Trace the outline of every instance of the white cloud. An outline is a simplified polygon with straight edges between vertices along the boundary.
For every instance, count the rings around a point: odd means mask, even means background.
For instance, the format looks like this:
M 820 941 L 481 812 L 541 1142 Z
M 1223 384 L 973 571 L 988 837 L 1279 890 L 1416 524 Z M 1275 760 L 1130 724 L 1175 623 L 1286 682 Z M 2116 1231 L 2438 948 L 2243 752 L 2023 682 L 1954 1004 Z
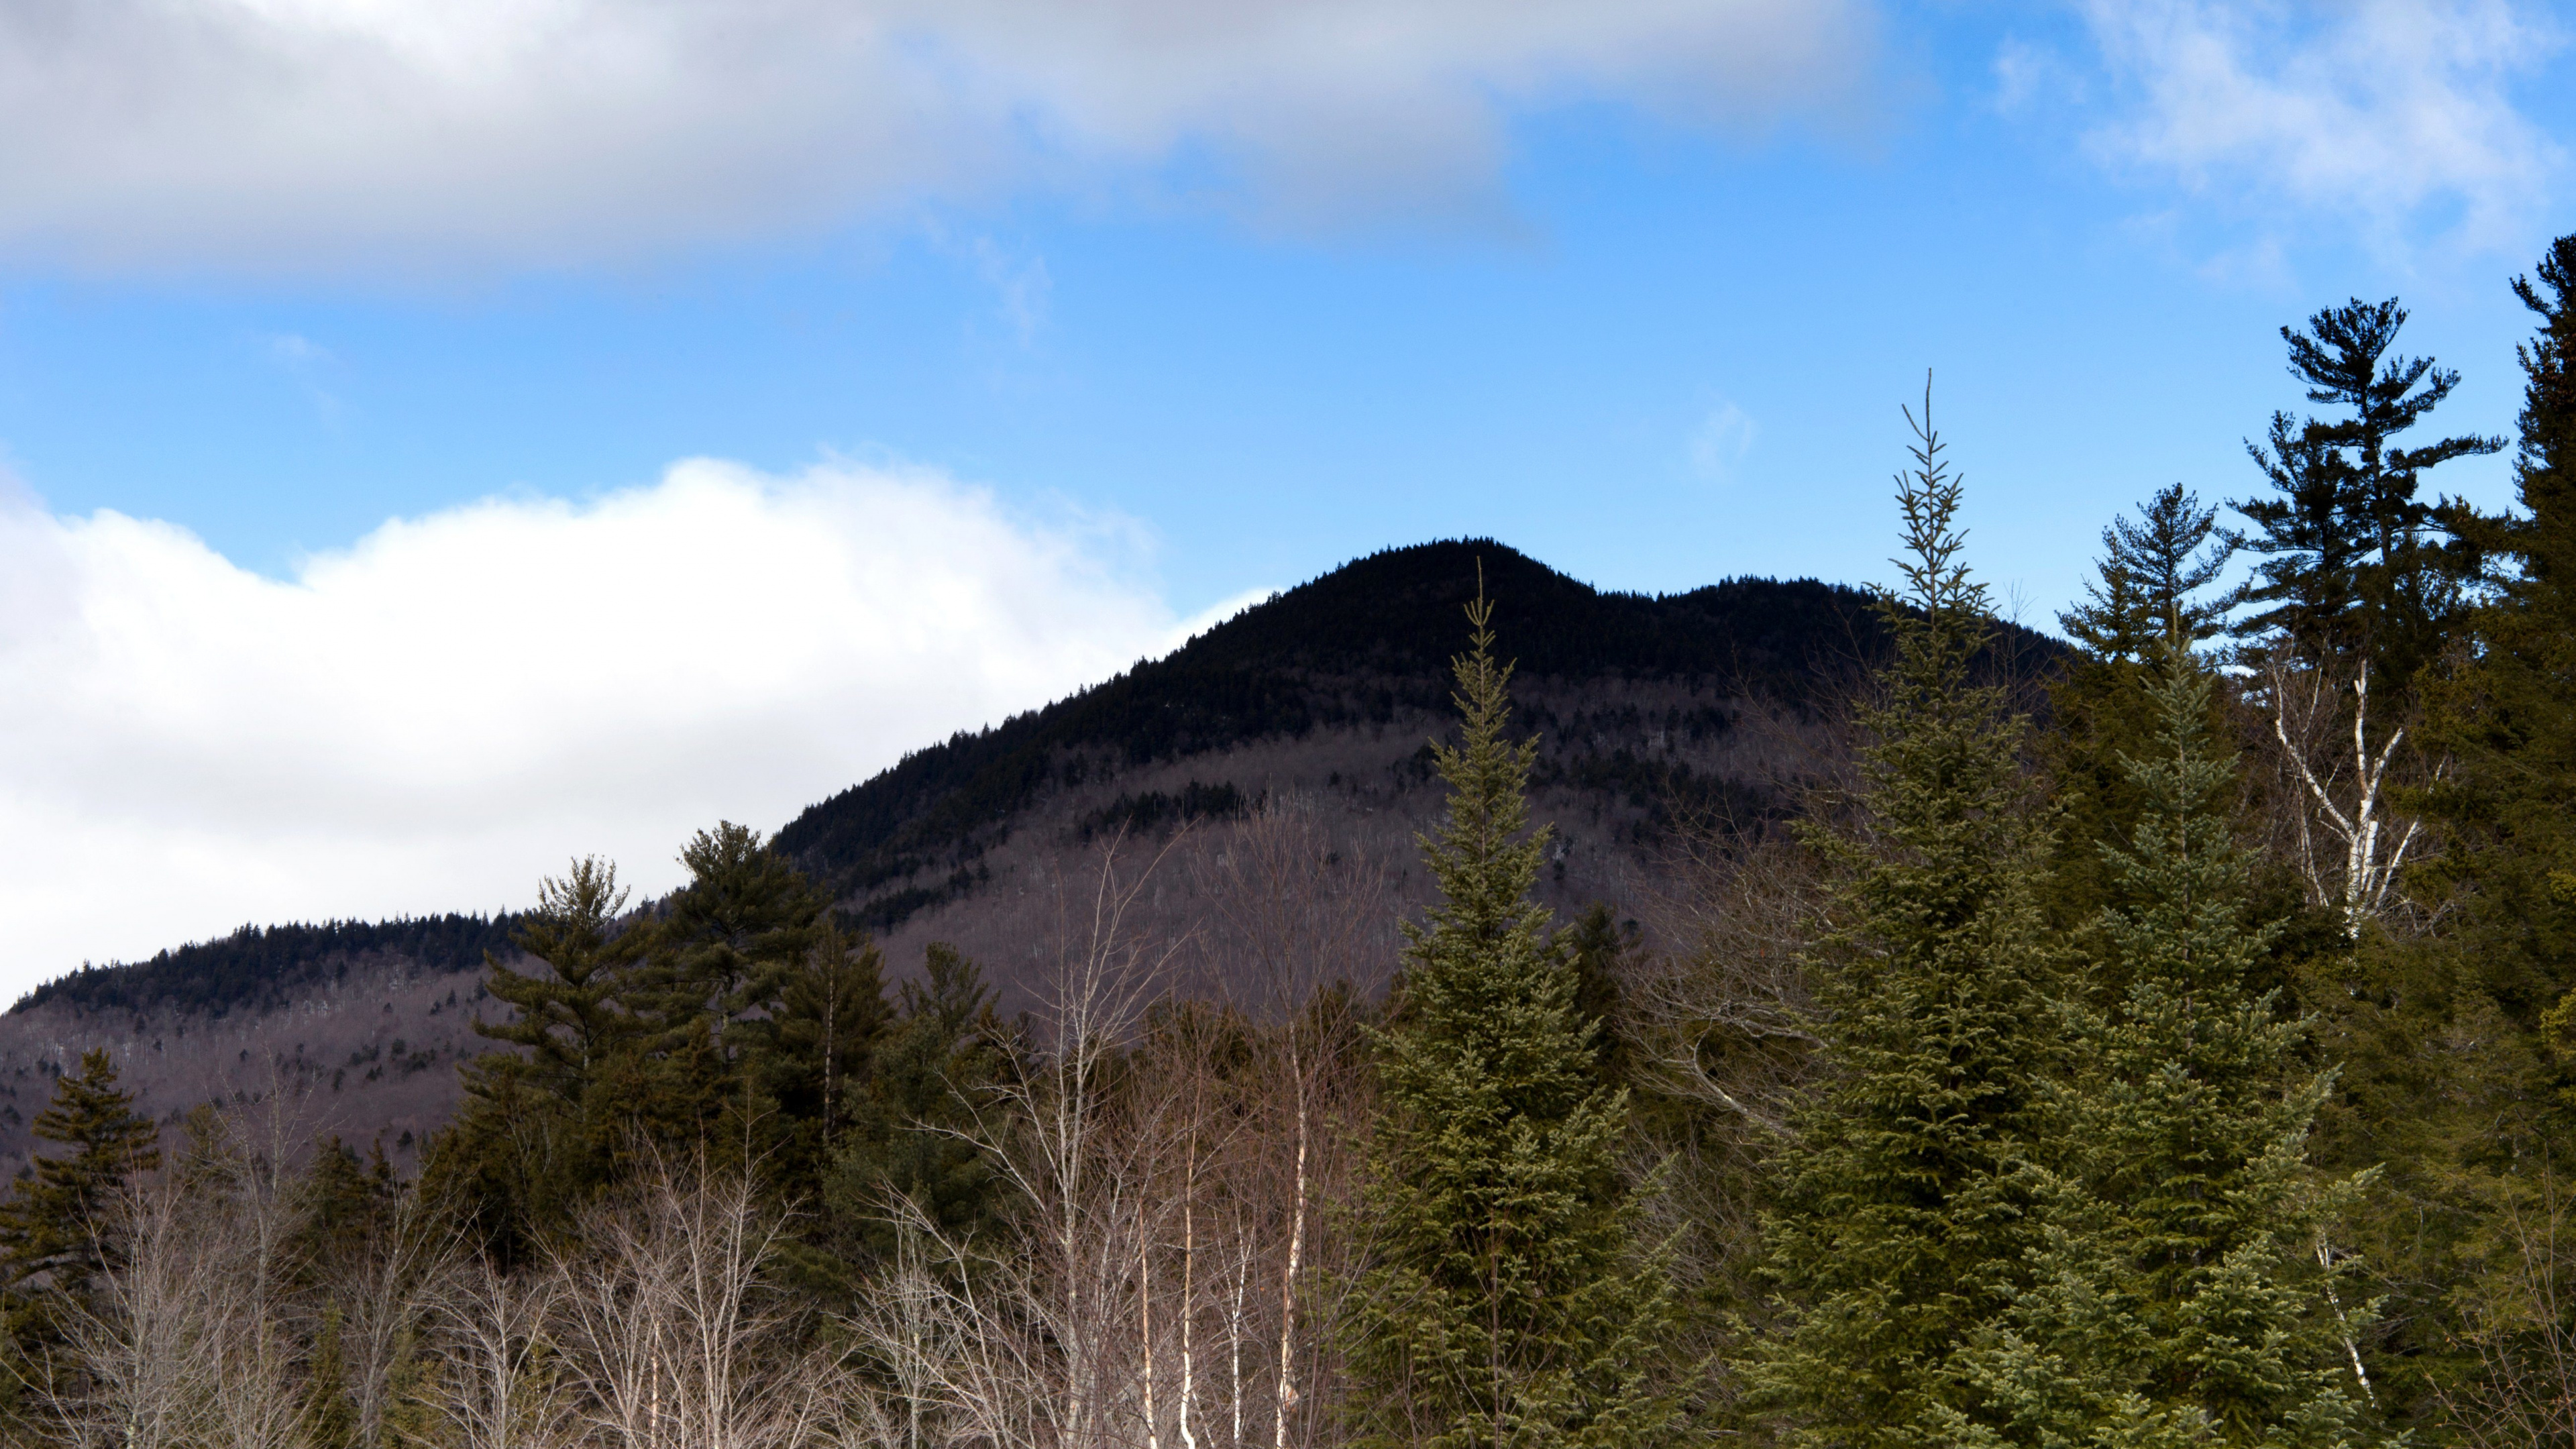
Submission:
M 887 200 L 1047 177 L 1077 185 L 1195 157 L 1254 180 L 1237 201 L 1294 223 L 1472 194 L 1493 181 L 1508 108 L 1604 97 L 1691 120 L 1764 120 L 1846 96 L 1869 44 L 1867 0 L 1103 0 L 89 0 L 0 0 L 0 240 L 78 265 L 432 266 L 563 261 L 826 224 Z
M 1037 705 L 1175 643 L 1171 611 L 1112 566 L 1096 532 L 1034 524 L 937 475 L 830 465 L 782 479 L 702 459 L 675 465 L 660 483 L 591 502 L 489 501 L 383 526 L 349 549 L 310 559 L 283 582 L 243 571 L 176 526 L 109 513 L 58 519 L 25 500 L 0 501 L 0 913 L 0 999 L 86 959 L 130 958 L 249 921 L 361 917 L 522 904 L 575 853 L 611 854 L 647 892 L 678 882 L 673 856 L 687 832 L 726 817 L 774 830 L 798 809 L 949 733 Z
M 2383 244 L 2429 225 L 2474 246 L 2517 245 L 2549 195 L 2564 158 L 2560 147 L 2517 108 L 2510 89 L 2561 43 L 2555 27 L 2506 0 L 2360 0 L 2349 4 L 2223 3 L 2219 0 L 2084 0 L 2083 13 L 2113 72 L 2134 89 L 2133 113 L 2091 137 L 2104 158 L 2172 176 L 2195 188 L 2227 187 L 2266 210 L 2287 204 L 2362 223 Z
M 1723 402 L 1711 410 L 1690 437 L 1689 451 L 1693 469 L 1702 477 L 1719 483 L 1730 480 L 1757 440 L 1759 430 L 1756 421 L 1733 402 Z

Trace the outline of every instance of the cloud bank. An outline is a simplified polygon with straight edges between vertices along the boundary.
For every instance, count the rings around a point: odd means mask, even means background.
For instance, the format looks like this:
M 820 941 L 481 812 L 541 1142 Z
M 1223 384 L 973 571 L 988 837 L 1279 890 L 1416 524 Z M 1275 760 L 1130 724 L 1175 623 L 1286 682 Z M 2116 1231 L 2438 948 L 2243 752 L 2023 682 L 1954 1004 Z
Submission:
M 1845 96 L 1869 49 L 1869 0 L 1096 0 L 80 0 L 0 0 L 0 244 L 88 267 L 515 264 L 566 262 L 825 225 L 887 200 L 1045 178 L 1077 185 L 1174 164 L 1272 219 L 1298 226 L 1475 195 L 1493 183 L 1513 107 L 1606 98 L 1691 122 L 1763 121 Z
M 2550 20 L 2505 0 L 2359 0 L 2351 4 L 2218 3 L 2214 0 L 2084 0 L 2082 11 L 2111 71 L 2132 93 L 2127 115 L 2093 132 L 2092 143 L 2107 160 L 2171 177 L 2195 189 L 2223 187 L 2270 211 L 2288 203 L 2359 224 L 2384 245 L 2427 223 L 2469 245 L 2519 247 L 2551 196 L 2564 151 L 2515 106 L 2513 87 L 2557 50 L 2562 38 Z M 2000 69 L 2009 98 L 2028 64 L 2010 52 Z
M 522 906 L 574 853 L 607 853 L 647 892 L 678 883 L 677 845 L 722 816 L 773 830 L 797 810 L 932 741 L 1044 702 L 1177 643 L 1174 619 L 1154 595 L 1113 569 L 1114 539 L 1014 517 L 987 494 L 933 474 L 832 465 L 784 478 L 701 459 L 674 466 L 658 484 L 588 502 L 488 501 L 382 527 L 349 549 L 313 558 L 283 582 L 242 571 L 178 527 L 109 513 L 64 520 L 24 501 L 0 504 L 0 761 L 0 991 L 10 995 L 86 960 L 129 959 L 244 923 Z

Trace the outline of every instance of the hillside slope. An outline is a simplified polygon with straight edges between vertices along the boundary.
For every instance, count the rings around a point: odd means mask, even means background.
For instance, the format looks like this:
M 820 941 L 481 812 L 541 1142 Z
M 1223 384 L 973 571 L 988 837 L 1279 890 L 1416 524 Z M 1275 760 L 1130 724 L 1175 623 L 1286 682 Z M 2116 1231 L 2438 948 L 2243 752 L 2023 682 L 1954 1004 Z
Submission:
M 1419 903 L 1412 838 L 1439 808 L 1424 741 L 1448 727 L 1446 662 L 1463 644 L 1462 608 L 1482 583 L 1497 603 L 1501 653 L 1518 660 L 1518 722 L 1543 742 L 1533 806 L 1559 830 L 1544 891 L 1559 909 L 1632 901 L 1655 886 L 1675 812 L 1751 818 L 1782 808 L 1774 784 L 1815 737 L 1815 721 L 1876 650 L 1880 629 L 1859 591 L 1808 581 L 1738 580 L 1663 598 L 1598 592 L 1490 540 L 1389 549 L 1272 598 L 1159 659 L 1042 709 L 930 747 L 800 813 L 777 842 L 834 891 L 845 913 L 882 937 L 900 975 L 930 939 L 949 939 L 980 959 L 1016 1006 L 1056 936 L 1068 888 L 1092 877 L 1108 844 L 1125 841 L 1130 867 L 1186 827 L 1208 840 L 1266 799 L 1315 811 L 1350 856 L 1382 863 L 1400 901 Z M 455 1063 L 475 1052 L 481 955 L 507 941 L 512 922 L 448 916 L 415 922 L 269 928 L 66 977 L 32 993 L 0 1020 L 0 1172 L 15 1171 L 29 1146 L 25 1125 L 84 1046 L 109 1046 L 151 1112 L 170 1120 L 200 1100 L 275 1107 L 295 1131 L 383 1141 L 402 1160 L 455 1106 Z M 1193 871 L 1171 867 L 1142 898 L 1133 928 L 1179 937 L 1207 905 Z

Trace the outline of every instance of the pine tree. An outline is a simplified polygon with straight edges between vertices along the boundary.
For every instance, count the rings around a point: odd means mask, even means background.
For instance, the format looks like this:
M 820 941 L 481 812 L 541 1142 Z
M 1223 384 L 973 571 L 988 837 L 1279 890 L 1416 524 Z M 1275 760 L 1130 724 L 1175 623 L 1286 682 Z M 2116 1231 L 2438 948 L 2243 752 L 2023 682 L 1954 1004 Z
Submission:
M 1960 563 L 1959 483 L 1943 459 L 1926 402 L 1910 471 L 1899 476 L 1906 590 L 1880 596 L 1895 653 L 1879 679 L 1882 695 L 1860 718 L 1870 737 L 1853 833 L 1812 836 L 1842 868 L 1833 935 L 1811 960 L 1827 1081 L 1774 1165 L 1780 1203 L 1767 1223 L 1768 1267 L 1782 1326 L 1758 1344 L 1748 1373 L 1759 1399 L 1786 1414 L 1794 1439 L 1819 1446 L 1911 1446 L 1992 1412 L 1954 1355 L 1978 1328 L 1995 1320 L 2027 1280 L 2027 1163 L 2049 1043 L 2040 1025 L 2056 968 L 2031 891 L 2049 843 L 2035 824 L 2017 759 L 2025 728 L 1995 686 L 1974 683 L 1971 670 L 1989 634 L 1987 594 Z
M 671 1000 L 669 1014 L 707 1021 L 720 1057 L 731 1062 L 740 1049 L 725 1039 L 729 1028 L 748 1013 L 775 1008 L 789 976 L 820 940 L 826 903 L 795 868 L 747 827 L 721 821 L 714 830 L 697 832 L 679 857 L 690 873 L 690 882 L 672 897 L 652 936 L 655 972 Z
M 2576 1162 L 2576 963 L 2576 235 L 2558 238 L 2514 291 L 2539 320 L 2536 335 L 2518 350 L 2526 377 L 2515 476 L 2520 509 L 2494 516 L 2451 506 L 2444 521 L 2485 557 L 2488 596 L 2469 618 L 2470 644 L 2426 689 L 2425 746 L 2450 766 L 2420 797 L 2445 846 L 2410 876 L 2410 892 L 2445 906 L 2442 931 L 2379 945 L 2315 1001 L 2331 1015 L 2347 1065 L 2333 1140 L 2343 1162 L 2387 1165 L 2390 1197 L 2407 1205 L 2409 1222 L 2363 1217 L 2384 1232 L 2365 1243 L 2389 1291 L 2394 1398 L 2419 1410 L 2435 1397 L 2474 1393 L 2479 1354 L 2517 1356 L 2552 1333 L 2576 1337 L 2576 1310 L 2549 1308 L 2535 1287 L 2565 1280 L 2522 1228 L 2576 1193 L 2568 1165 Z
M 131 1176 L 159 1166 L 158 1130 L 150 1120 L 132 1111 L 133 1095 L 119 1088 L 111 1056 L 103 1048 L 84 1051 L 78 1072 L 58 1079 L 52 1100 L 31 1125 L 36 1139 L 70 1149 L 69 1153 L 37 1156 L 10 1203 L 0 1210 L 0 1267 L 10 1288 L 40 1279 L 57 1292 L 80 1292 L 106 1263 L 98 1241 L 117 1193 Z
M 851 1098 L 824 1199 L 828 1215 L 847 1253 L 860 1260 L 883 1260 L 894 1251 L 893 1229 L 884 1212 L 889 1196 L 906 1197 L 951 1240 L 969 1240 L 990 1226 L 999 1206 L 994 1165 L 975 1139 L 982 1092 L 1001 1080 L 1010 1063 L 1010 1038 L 977 965 L 945 942 L 927 946 L 922 979 L 903 983 L 895 1011 L 873 1054 L 870 1078 Z
M 1948 1414 L 1944 1441 L 1963 1444 L 2340 1446 L 2359 1440 L 2367 1384 L 2356 1379 L 2362 1314 L 2343 1305 L 2320 1257 L 2334 1213 L 2354 1201 L 2357 1182 L 2323 1183 L 2307 1164 L 2307 1135 L 2331 1081 L 2300 1061 L 2307 1023 L 2281 1017 L 2279 995 L 2252 987 L 2277 929 L 2247 923 L 2247 859 L 2232 839 L 2235 763 L 2210 745 L 2211 681 L 2177 630 L 2134 702 L 2156 722 L 2153 745 L 2125 762 L 2148 806 L 2130 838 L 2100 845 L 2133 905 L 2104 911 L 2098 929 L 2112 1001 L 2063 1000 L 2054 1020 L 2071 1049 L 2064 1076 L 2042 1087 L 2043 1160 L 2029 1170 L 2038 1242 L 2032 1280 L 1960 1358 L 1984 1411 Z
M 2261 558 L 2247 600 L 2269 606 L 2241 622 L 2240 634 L 2286 636 L 2309 658 L 2354 656 L 2386 685 L 2401 685 L 2432 657 L 2457 600 L 2458 565 L 2434 541 L 2436 510 L 2418 495 L 2423 473 L 2452 459 L 2500 451 L 2503 440 L 2460 435 L 2407 449 L 2397 439 L 2426 418 L 2455 388 L 2460 376 L 2429 359 L 2386 356 L 2408 315 L 2393 297 L 2377 305 L 2353 301 L 2315 313 L 2303 331 L 2282 327 L 2292 374 L 2306 385 L 2309 401 L 2346 410 L 2347 417 L 2300 422 L 2276 412 L 2267 446 L 2246 444 L 2278 496 L 2235 503 L 2256 529 L 2232 539 Z
M 1422 844 L 1444 898 L 1422 926 L 1408 925 L 1402 1018 L 1379 1038 L 1384 1099 L 1371 1144 L 1363 1212 L 1378 1255 L 1361 1288 L 1346 1342 L 1364 1445 L 1642 1447 L 1670 1437 L 1677 1415 L 1654 1370 L 1671 1311 L 1666 1266 L 1636 1242 L 1639 1202 L 1616 1172 L 1626 1093 L 1601 1086 L 1593 1046 L 1596 1028 L 1575 1010 L 1576 973 L 1547 937 L 1547 911 L 1530 901 L 1548 831 L 1528 831 L 1525 790 L 1536 742 L 1506 740 L 1508 667 L 1492 658 L 1491 608 L 1481 596 L 1470 609 L 1471 652 L 1454 663 L 1463 741 L 1432 748 L 1450 797 L 1446 827 Z
M 872 940 L 847 935 L 827 921 L 806 957 L 786 974 L 771 1013 L 742 1022 L 737 1030 L 745 1043 L 743 1065 L 756 1100 L 775 1105 L 775 1119 L 762 1124 L 769 1145 L 761 1163 L 765 1185 L 778 1200 L 807 1207 L 820 1199 L 837 1149 L 850 1124 L 854 1097 L 865 1093 L 889 1013 L 882 982 L 882 953 Z M 789 1269 L 811 1291 L 826 1295 L 848 1290 L 855 1282 L 856 1265 L 834 1250 L 834 1225 L 819 1215 L 803 1214 L 797 1236 L 785 1245 Z
M 489 1052 L 459 1067 L 467 1101 L 425 1154 L 424 1175 L 505 1261 L 514 1261 L 566 1226 L 583 1200 L 605 1182 L 625 1116 L 611 1090 L 618 1058 L 639 1032 L 628 1002 L 644 984 L 642 965 L 649 933 L 617 928 L 628 895 L 617 886 L 614 864 L 593 856 L 574 861 L 565 877 L 540 882 L 538 906 L 525 917 L 516 944 L 544 970 L 522 972 L 487 952 L 486 989 L 516 1013 L 507 1021 L 474 1023 L 475 1032 L 519 1050 Z
M 491 995 L 516 1010 L 516 1017 L 499 1023 L 475 1022 L 477 1034 L 526 1049 L 505 1059 L 523 1061 L 533 1080 L 568 1103 L 582 1101 L 598 1065 L 626 1029 L 615 1000 L 641 956 L 642 933 L 621 934 L 617 924 L 628 896 L 617 884 L 614 864 L 595 856 L 573 861 L 566 877 L 541 882 L 537 908 L 529 913 L 516 938 L 519 949 L 546 969 L 524 974 L 487 952 L 486 986 Z

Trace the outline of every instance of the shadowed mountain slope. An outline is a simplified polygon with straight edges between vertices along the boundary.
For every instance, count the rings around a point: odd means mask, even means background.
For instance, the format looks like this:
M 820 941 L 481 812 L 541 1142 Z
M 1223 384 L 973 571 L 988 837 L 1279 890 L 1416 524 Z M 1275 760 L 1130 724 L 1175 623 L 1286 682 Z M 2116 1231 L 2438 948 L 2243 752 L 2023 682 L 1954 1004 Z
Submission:
M 1881 628 L 1861 591 L 1817 582 L 1742 579 L 1664 598 L 1597 591 L 1491 540 L 1437 542 L 1376 553 L 1247 610 L 1175 651 L 1049 707 L 912 754 L 888 771 L 810 808 L 780 831 L 777 844 L 843 893 L 857 918 L 881 931 L 969 887 L 975 864 L 1021 812 L 1051 789 L 1248 745 L 1446 711 L 1448 662 L 1463 646 L 1463 609 L 1481 584 L 1497 602 L 1500 646 L 1524 682 L 1562 687 L 1604 680 L 1685 684 L 1802 709 L 1875 649 Z
M 845 914 L 885 939 L 891 968 L 903 975 L 929 939 L 951 940 L 984 962 L 1007 1002 L 1025 1002 L 1067 898 L 1109 840 L 1166 841 L 1183 825 L 1239 818 L 1267 799 L 1314 811 L 1350 858 L 1379 863 L 1400 906 L 1421 904 L 1412 840 L 1441 804 L 1425 741 L 1451 727 L 1447 663 L 1464 645 L 1463 607 L 1482 585 L 1498 605 L 1499 653 L 1516 660 L 1516 724 L 1541 738 L 1532 808 L 1557 831 L 1542 895 L 1562 911 L 1604 899 L 1625 910 L 1658 887 L 1662 843 L 1677 811 L 1746 820 L 1785 809 L 1778 789 L 1880 644 L 1882 630 L 1861 591 L 1810 581 L 1739 580 L 1661 598 L 1596 591 L 1496 542 L 1473 539 L 1386 550 L 1271 598 L 1174 651 L 1040 710 L 932 746 L 806 810 L 778 833 L 777 844 L 833 890 Z M 361 1142 L 383 1138 L 399 1160 L 455 1107 L 457 1063 L 485 1047 L 472 1030 L 485 951 L 507 952 L 515 919 L 454 915 L 387 922 L 253 927 L 131 964 L 86 968 L 35 990 L 0 1019 L 0 1174 L 25 1160 L 27 1123 L 85 1046 L 107 1046 L 153 1115 L 171 1121 L 195 1102 L 292 1102 L 298 1122 Z M 1137 921 L 1141 928 L 1184 935 L 1212 904 L 1187 868 L 1173 868 Z M 2044 668 L 2058 646 L 2007 628 L 2004 650 Z

